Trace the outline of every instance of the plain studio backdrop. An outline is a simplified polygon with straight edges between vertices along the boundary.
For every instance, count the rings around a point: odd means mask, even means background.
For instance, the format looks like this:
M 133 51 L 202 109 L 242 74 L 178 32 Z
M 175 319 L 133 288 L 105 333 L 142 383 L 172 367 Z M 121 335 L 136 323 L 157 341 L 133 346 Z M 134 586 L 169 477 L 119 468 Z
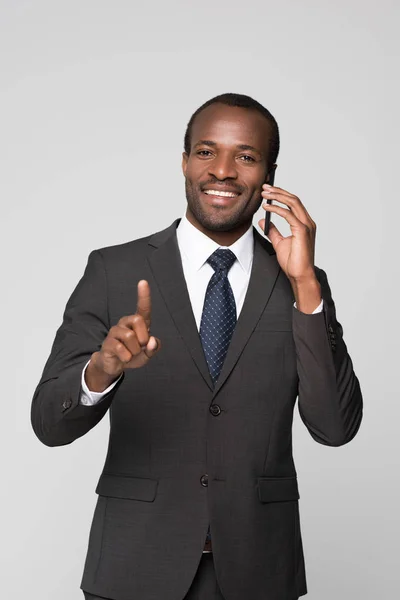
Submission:
M 327 272 L 344 335 L 365 398 L 364 420 L 356 439 L 341 448 L 326 447 L 314 442 L 294 409 L 294 453 L 299 480 L 301 520 L 310 600 L 394 600 L 399 589 L 399 319 L 398 315 L 399 147 L 399 4 L 395 1 L 259 1 L 167 2 L 143 3 L 96 0 L 2 1 L 0 20 L 1 259 L 2 373 L 1 597 L 9 599 L 78 600 L 84 597 L 79 589 L 96 495 L 94 490 L 103 465 L 108 442 L 109 416 L 70 446 L 48 448 L 37 440 L 30 425 L 30 404 L 69 296 L 83 273 L 90 250 L 139 238 L 165 228 L 184 214 L 186 203 L 181 163 L 185 127 L 192 113 L 206 100 L 225 91 L 248 94 L 266 106 L 279 122 L 281 143 L 275 184 L 300 197 L 317 225 L 316 264 Z M 282 218 L 273 214 L 272 220 L 287 236 L 290 230 Z

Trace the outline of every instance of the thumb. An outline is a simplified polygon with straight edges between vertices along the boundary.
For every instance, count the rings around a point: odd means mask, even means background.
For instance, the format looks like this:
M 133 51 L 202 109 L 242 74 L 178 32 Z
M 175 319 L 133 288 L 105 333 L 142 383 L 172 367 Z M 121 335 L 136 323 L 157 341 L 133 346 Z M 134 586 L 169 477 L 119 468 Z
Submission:
M 146 347 L 144 348 L 144 352 L 148 358 L 150 358 L 156 354 L 159 350 L 161 347 L 161 343 L 159 339 L 153 336 L 151 336 L 148 342 Z

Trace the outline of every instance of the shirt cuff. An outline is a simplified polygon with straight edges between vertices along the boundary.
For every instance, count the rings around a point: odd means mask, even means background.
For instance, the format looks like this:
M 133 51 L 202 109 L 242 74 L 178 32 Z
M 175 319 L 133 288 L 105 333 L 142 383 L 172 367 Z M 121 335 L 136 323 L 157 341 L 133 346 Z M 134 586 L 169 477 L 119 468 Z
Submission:
M 317 308 L 310 314 L 315 314 L 321 312 L 322 312 L 323 308 L 323 299 L 321 299 L 321 301 Z M 298 303 L 294 302 L 294 306 L 297 310 L 297 304 Z
M 84 405 L 94 405 L 101 401 L 102 398 L 115 387 L 116 384 L 121 378 L 123 374 L 122 372 L 118 379 L 113 382 L 102 392 L 98 392 L 90 391 L 85 381 L 85 372 L 87 367 L 90 362 L 90 358 L 83 369 L 81 377 L 81 382 L 82 392 L 80 398 L 80 403 Z

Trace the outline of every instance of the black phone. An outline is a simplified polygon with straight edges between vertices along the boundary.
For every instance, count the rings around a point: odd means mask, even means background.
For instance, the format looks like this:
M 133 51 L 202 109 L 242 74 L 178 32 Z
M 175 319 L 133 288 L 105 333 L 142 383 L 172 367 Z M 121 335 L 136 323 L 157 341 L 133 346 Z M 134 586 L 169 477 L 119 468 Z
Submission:
M 264 235 L 266 235 L 267 237 L 270 224 L 271 213 L 269 211 L 265 211 L 265 216 Z M 272 170 L 269 176 L 269 179 L 268 184 L 274 186 L 275 170 Z M 272 199 L 267 199 L 267 204 L 272 204 Z

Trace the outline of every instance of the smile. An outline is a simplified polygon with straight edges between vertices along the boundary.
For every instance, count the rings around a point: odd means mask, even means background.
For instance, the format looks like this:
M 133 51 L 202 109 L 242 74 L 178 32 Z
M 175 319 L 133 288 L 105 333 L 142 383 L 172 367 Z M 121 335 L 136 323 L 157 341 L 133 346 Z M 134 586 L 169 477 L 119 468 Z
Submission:
M 221 191 L 215 190 L 205 190 L 204 193 L 208 195 L 216 196 L 221 197 L 229 197 L 234 198 L 238 196 L 239 195 L 238 193 Z

